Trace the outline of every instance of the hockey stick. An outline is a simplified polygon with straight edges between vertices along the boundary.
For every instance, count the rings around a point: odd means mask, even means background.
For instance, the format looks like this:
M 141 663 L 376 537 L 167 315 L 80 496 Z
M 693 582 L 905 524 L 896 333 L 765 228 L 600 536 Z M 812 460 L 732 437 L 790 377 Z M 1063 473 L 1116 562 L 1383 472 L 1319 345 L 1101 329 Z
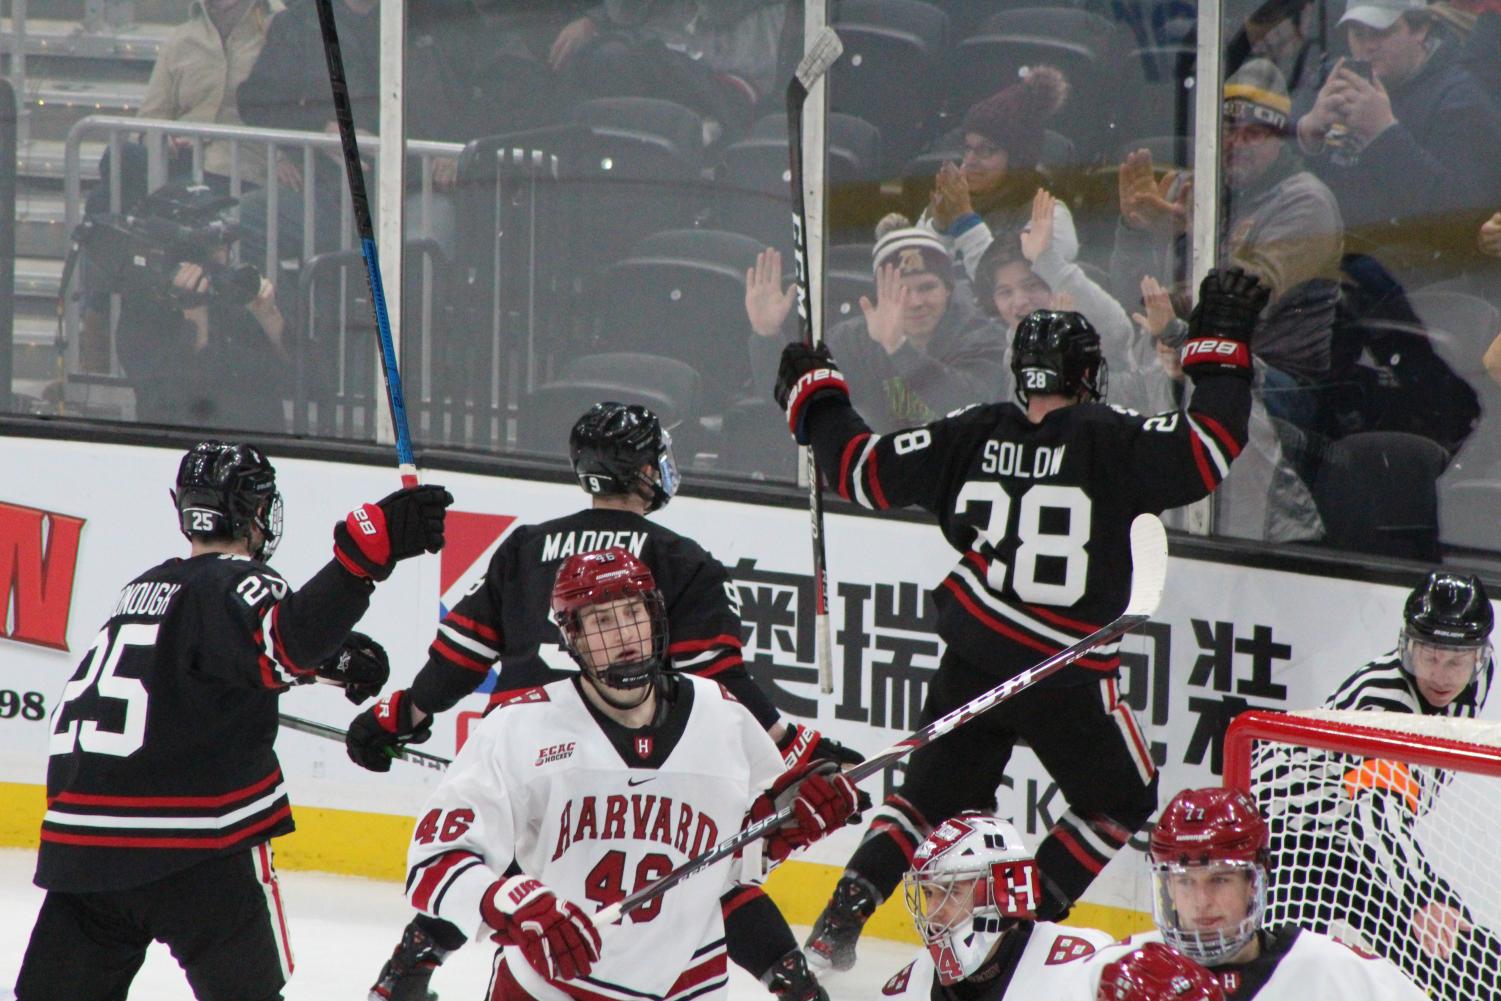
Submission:
M 1131 525 L 1130 544 L 1133 568 L 1131 590 L 1125 611 L 1113 621 L 1070 646 L 982 694 L 844 773 L 853 782 L 858 782 L 1008 700 L 1104 644 L 1111 642 L 1150 619 L 1158 606 L 1165 580 L 1168 554 L 1165 530 L 1156 515 L 1138 515 Z M 790 806 L 744 829 L 650 884 L 592 915 L 595 925 L 601 927 L 614 923 L 623 915 L 657 897 L 677 883 L 712 866 L 753 841 L 764 836 L 793 816 Z
M 826 25 L 811 41 L 787 88 L 786 100 L 789 142 L 790 180 L 792 200 L 793 252 L 796 273 L 797 303 L 801 338 L 806 345 L 815 346 L 821 342 L 821 323 L 813 324 L 806 238 L 806 211 L 803 188 L 802 118 L 804 106 L 810 90 L 842 53 L 844 47 L 835 31 Z M 815 633 L 820 691 L 826 694 L 833 692 L 831 631 L 828 608 L 828 580 L 825 543 L 825 520 L 819 472 L 812 447 L 804 447 L 804 458 L 808 482 L 815 595 Z
M 278 718 L 279 724 L 290 729 L 336 741 L 343 744 L 347 736 L 347 732 L 333 726 L 283 713 L 279 713 Z M 414 750 L 403 745 L 393 751 L 393 757 L 431 769 L 440 771 L 444 770 L 451 764 L 451 760 L 443 757 Z
M 360 239 L 379 342 L 382 372 L 387 392 L 395 438 L 399 470 L 404 486 L 415 487 L 418 483 L 397 359 L 388 316 L 362 165 L 360 160 L 348 91 L 331 0 L 315 0 L 332 92 L 333 103 L 341 140 L 342 152 L 357 232 Z

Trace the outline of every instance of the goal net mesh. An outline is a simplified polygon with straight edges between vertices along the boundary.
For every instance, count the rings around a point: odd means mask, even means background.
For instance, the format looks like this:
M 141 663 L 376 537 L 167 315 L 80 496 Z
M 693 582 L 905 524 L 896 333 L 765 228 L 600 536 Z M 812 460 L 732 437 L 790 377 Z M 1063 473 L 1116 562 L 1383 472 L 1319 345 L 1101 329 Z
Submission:
M 1292 922 L 1388 957 L 1433 997 L 1458 1001 L 1501 998 L 1501 740 L 1501 723 L 1392 713 L 1315 710 L 1286 714 L 1254 713 L 1241 729 L 1250 737 L 1231 740 L 1227 783 L 1243 786 L 1252 794 L 1271 829 L 1271 853 L 1267 924 Z

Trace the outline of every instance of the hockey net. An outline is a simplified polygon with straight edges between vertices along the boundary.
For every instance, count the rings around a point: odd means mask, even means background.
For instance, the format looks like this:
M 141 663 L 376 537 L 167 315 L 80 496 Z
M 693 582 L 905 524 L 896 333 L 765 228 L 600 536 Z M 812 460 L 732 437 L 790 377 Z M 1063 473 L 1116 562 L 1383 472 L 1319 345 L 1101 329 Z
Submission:
M 1225 785 L 1250 792 L 1269 824 L 1272 844 L 1266 924 L 1293 923 L 1388 957 L 1432 997 L 1458 1001 L 1501 998 L 1501 792 L 1501 723 L 1395 713 L 1312 710 L 1289 713 L 1249 712 L 1235 718 L 1225 740 Z

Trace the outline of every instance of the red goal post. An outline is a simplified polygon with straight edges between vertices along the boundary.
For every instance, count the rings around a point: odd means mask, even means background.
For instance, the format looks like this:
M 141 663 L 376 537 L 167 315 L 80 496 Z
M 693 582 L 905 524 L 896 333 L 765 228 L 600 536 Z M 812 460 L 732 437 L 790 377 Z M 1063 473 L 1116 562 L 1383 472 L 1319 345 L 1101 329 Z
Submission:
M 1271 831 L 1266 924 L 1294 923 L 1385 955 L 1434 998 L 1455 1001 L 1501 1001 L 1501 791 L 1501 722 L 1402 713 L 1317 710 L 1283 713 L 1252 710 L 1234 718 L 1224 742 L 1224 785 L 1251 794 Z

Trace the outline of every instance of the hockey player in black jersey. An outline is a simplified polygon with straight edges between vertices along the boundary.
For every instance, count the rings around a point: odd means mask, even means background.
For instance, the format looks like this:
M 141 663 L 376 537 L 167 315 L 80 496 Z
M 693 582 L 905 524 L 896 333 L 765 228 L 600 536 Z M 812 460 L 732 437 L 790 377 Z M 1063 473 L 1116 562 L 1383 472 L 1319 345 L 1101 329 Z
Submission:
M 1298 876 L 1271 885 L 1268 906 L 1274 917 L 1322 932 L 1352 933 L 1391 960 L 1435 998 L 1477 998 L 1501 981 L 1501 938 L 1485 927 L 1452 885 L 1433 867 L 1418 828 L 1456 773 L 1448 770 L 1269 743 L 1253 761 L 1259 804 L 1272 823 L 1271 851 L 1275 868 Z M 1352 673 L 1324 702 L 1323 709 L 1473 719 L 1482 711 L 1493 681 L 1491 638 L 1495 614 L 1480 578 L 1435 569 L 1407 596 L 1398 647 Z
M 1128 598 L 1130 575 L 1128 532 L 1133 517 L 1196 501 L 1213 491 L 1246 441 L 1251 371 L 1248 338 L 1268 293 L 1254 277 L 1234 269 L 1211 272 L 1202 285 L 1182 365 L 1196 386 L 1188 408 L 1146 418 L 1104 405 L 1106 374 L 1097 333 L 1078 312 L 1037 311 L 1018 324 L 1011 358 L 1021 404 L 975 405 L 936 422 L 887 435 L 875 435 L 850 405 L 844 381 L 826 350 L 791 344 L 785 349 L 775 393 L 795 438 L 814 447 L 820 467 L 841 496 L 873 509 L 918 505 L 936 516 L 947 541 L 963 555 L 934 593 L 946 650 L 928 690 L 921 721 L 927 723 L 1119 616 Z M 1117 646 L 1112 643 L 911 756 L 903 784 L 878 811 L 806 944 L 812 958 L 841 970 L 851 967 L 859 931 L 876 906 L 893 891 L 928 829 L 963 809 L 992 810 L 1012 745 L 1023 737 L 1058 784 L 1069 806 L 1036 851 L 1042 881 L 1041 921 L 1060 918 L 1116 852 L 1147 821 L 1156 804 L 1156 770 L 1130 709 L 1119 697 Z
M 173 496 L 191 555 L 167 560 L 130 581 L 66 687 L 52 716 L 47 796 L 35 882 L 47 891 L 15 986 L 19 1001 L 115 1001 L 125 997 L 153 939 L 168 944 L 200 1001 L 277 1001 L 293 966 L 268 841 L 294 829 L 284 781 L 274 750 L 279 695 L 291 685 L 323 679 L 341 685 L 355 702 L 377 693 L 389 673 L 381 648 L 352 629 L 367 609 L 374 583 L 386 579 L 398 561 L 442 548 L 447 491 L 434 485 L 403 490 L 357 509 L 334 528 L 334 559 L 296 591 L 266 563 L 280 540 L 282 503 L 271 464 L 254 446 L 205 441 L 190 450 L 180 464 Z
M 664 598 L 672 641 L 668 651 L 671 668 L 719 681 L 769 730 L 789 768 L 820 757 L 857 764 L 862 756 L 806 727 L 781 720 L 775 707 L 750 677 L 742 661 L 738 596 L 724 566 L 695 542 L 646 517 L 665 506 L 677 491 L 679 480 L 668 434 L 652 412 L 641 406 L 602 401 L 579 418 L 570 434 L 570 456 L 579 485 L 594 498 L 591 507 L 556 520 L 515 528 L 497 549 L 484 576 L 440 622 L 427 661 L 408 690 L 398 691 L 352 721 L 347 742 L 351 759 L 378 772 L 390 768 L 390 748 L 427 739 L 433 714 L 444 712 L 481 685 L 498 661 L 500 669 L 496 695 L 541 685 L 568 675 L 548 667 L 539 654 L 540 646 L 559 644 L 560 636 L 549 616 L 552 581 L 562 560 L 579 552 L 615 546 L 627 549 L 650 569 Z M 436 965 L 465 938 L 449 923 L 420 915 L 412 921 L 370 994 L 375 999 L 427 1001 L 427 984 Z

